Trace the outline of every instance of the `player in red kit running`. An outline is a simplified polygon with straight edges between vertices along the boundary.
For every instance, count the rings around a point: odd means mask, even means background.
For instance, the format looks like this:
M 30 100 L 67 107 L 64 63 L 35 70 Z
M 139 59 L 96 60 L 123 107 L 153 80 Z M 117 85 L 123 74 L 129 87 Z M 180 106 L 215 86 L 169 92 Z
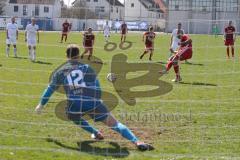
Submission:
M 127 30 L 127 25 L 124 20 L 123 23 L 121 26 L 121 42 L 125 42 L 126 38 L 126 36 L 128 29 Z
M 71 28 L 70 22 L 69 24 L 67 20 L 65 20 L 65 21 L 62 25 L 62 31 L 61 44 L 63 42 L 64 36 L 65 38 L 65 43 L 67 40 L 68 34 Z
M 141 60 L 144 56 L 146 54 L 149 52 L 150 52 L 149 60 L 151 61 L 152 59 L 152 57 L 154 49 L 154 40 L 156 35 L 153 31 L 153 27 L 150 27 L 148 32 L 145 32 L 143 36 L 143 41 L 145 41 L 145 50 L 141 56 L 140 57 Z
M 168 63 L 166 65 L 166 69 L 162 71 L 158 72 L 164 74 L 168 72 L 171 68 L 173 66 L 176 74 L 176 78 L 173 80 L 172 81 L 176 82 L 180 82 L 182 79 L 180 75 L 179 66 L 179 61 L 188 60 L 186 59 L 191 59 L 192 55 L 192 41 L 188 35 L 184 34 L 178 34 L 180 40 L 181 38 L 181 41 L 179 43 L 180 47 L 178 51 L 175 52 L 175 55 L 171 56 L 169 59 Z
M 93 53 L 93 48 L 95 37 L 95 36 L 92 32 L 92 28 L 88 28 L 88 31 L 84 33 L 83 38 L 83 45 L 85 49 L 85 50 L 81 56 L 82 59 L 84 55 L 89 52 L 88 60 L 90 60 Z
M 232 21 L 229 21 L 229 23 L 227 27 L 225 29 L 224 38 L 225 46 L 227 46 L 227 57 L 230 58 L 229 50 L 229 46 L 231 47 L 232 55 L 233 59 L 234 57 L 234 44 L 236 37 L 235 31 L 235 27 L 232 25 Z

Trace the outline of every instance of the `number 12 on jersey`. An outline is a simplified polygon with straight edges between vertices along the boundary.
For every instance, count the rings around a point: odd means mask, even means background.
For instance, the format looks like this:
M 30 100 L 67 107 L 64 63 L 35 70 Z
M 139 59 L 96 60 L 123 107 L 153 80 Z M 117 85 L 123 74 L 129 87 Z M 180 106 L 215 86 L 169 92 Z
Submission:
M 70 89 L 77 89 L 82 87 L 86 87 L 85 82 L 83 82 L 83 72 L 80 70 L 74 70 L 70 72 L 67 76 L 68 86 L 69 84 Z

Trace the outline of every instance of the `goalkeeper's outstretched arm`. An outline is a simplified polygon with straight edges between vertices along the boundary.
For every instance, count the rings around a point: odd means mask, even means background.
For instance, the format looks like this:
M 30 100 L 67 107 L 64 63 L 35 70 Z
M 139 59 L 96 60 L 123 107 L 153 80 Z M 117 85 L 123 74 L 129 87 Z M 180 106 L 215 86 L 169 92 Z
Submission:
M 49 100 L 51 96 L 54 92 L 55 89 L 50 85 L 44 90 L 44 91 L 42 95 L 39 103 L 36 107 L 35 110 L 37 113 L 41 113 L 41 111 L 47 103 Z

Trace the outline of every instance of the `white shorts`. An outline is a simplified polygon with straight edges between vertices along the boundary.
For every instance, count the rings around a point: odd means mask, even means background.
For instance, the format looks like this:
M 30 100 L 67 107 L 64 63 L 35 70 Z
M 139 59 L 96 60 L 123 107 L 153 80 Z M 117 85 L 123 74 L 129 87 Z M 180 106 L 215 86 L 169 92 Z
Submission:
M 104 32 L 104 37 L 110 37 L 110 32 Z
M 9 37 L 9 39 L 6 39 L 6 44 L 8 45 L 12 45 L 10 44 L 15 45 L 17 44 L 17 42 L 16 37 Z
M 27 45 L 29 46 L 33 46 L 31 47 L 36 46 L 37 42 L 37 40 L 35 39 L 27 39 Z
M 173 51 L 177 51 L 179 47 L 180 46 L 176 43 L 172 43 L 171 48 Z

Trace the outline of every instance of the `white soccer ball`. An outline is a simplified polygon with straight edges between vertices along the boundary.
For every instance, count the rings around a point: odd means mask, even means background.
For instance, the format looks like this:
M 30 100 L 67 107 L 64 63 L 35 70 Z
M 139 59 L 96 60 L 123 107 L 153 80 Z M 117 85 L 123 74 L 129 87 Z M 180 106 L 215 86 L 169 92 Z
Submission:
M 113 82 L 115 82 L 117 78 L 115 74 L 113 73 L 108 73 L 107 77 L 108 81 Z

